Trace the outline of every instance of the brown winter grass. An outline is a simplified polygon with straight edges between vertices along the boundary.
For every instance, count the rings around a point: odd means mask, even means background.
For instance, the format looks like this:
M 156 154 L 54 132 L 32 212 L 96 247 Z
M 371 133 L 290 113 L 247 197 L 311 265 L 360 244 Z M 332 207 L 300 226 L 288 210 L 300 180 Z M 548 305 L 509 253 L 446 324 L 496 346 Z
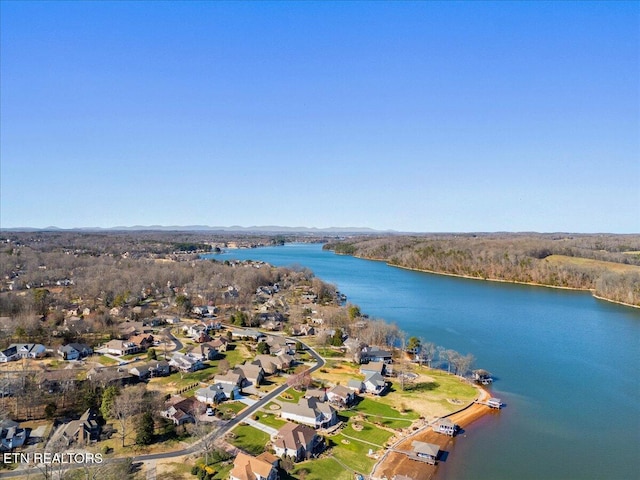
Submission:
M 612 262 L 603 261 L 562 255 L 550 255 L 544 259 L 553 265 L 562 266 L 570 266 L 580 268 L 597 269 L 604 270 L 619 274 L 636 272 L 640 274 L 640 266 L 630 265 Z

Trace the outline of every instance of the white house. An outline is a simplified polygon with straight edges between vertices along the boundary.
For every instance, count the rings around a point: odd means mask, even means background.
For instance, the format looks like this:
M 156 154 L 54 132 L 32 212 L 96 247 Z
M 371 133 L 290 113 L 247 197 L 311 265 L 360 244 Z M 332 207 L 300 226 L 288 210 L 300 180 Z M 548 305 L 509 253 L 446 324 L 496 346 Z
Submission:
M 287 423 L 277 433 L 273 442 L 274 451 L 276 456 L 280 457 L 285 456 L 294 458 L 297 461 L 308 458 L 321 449 L 322 443 L 321 438 L 317 435 L 315 430 L 306 425 Z
M 169 363 L 170 365 L 175 367 L 179 370 L 186 372 L 194 372 L 204 368 L 201 358 L 194 355 L 190 353 L 184 354 L 177 352 L 173 354 L 173 355 Z
M 297 404 L 285 402 L 282 403 L 282 407 L 280 411 L 281 418 L 311 426 L 314 428 L 327 427 L 335 424 L 337 417 L 335 409 L 328 404 L 321 402 L 314 398 L 305 399 L 301 398 Z
M 16 347 L 17 353 L 20 358 L 43 358 L 46 354 L 46 350 L 45 346 L 41 344 L 25 343 L 21 343 L 17 344 L 13 344 L 8 348 Z
M 382 375 L 378 373 L 371 373 L 366 376 L 364 382 L 365 392 L 372 393 L 378 395 L 382 394 L 387 388 L 387 383 Z

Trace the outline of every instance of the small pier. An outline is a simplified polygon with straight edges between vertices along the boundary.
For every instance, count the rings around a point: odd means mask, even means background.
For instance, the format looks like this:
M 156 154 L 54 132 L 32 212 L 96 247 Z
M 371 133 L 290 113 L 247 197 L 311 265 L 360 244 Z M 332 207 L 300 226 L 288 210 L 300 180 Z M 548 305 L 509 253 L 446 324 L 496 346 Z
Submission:
M 501 399 L 493 397 L 492 397 L 484 401 L 476 401 L 475 403 L 488 406 L 489 407 L 493 409 L 501 409 L 504 405 L 501 400 Z

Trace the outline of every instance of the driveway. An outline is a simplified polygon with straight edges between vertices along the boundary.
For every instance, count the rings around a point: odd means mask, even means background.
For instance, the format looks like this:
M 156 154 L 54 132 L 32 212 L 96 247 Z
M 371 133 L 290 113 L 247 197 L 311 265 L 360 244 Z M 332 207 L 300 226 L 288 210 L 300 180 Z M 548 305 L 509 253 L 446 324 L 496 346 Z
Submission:
M 250 418 L 248 418 L 243 421 L 247 424 L 268 434 L 271 438 L 272 437 L 279 431 L 274 428 L 263 424 Z

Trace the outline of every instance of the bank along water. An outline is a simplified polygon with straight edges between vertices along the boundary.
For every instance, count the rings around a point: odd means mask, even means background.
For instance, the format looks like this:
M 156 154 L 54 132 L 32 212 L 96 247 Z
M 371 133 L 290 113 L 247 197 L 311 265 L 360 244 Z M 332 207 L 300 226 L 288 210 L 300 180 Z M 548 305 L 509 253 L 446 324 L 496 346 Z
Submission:
M 367 314 L 396 324 L 407 333 L 475 357 L 477 366 L 495 373 L 497 380 L 491 388 L 494 395 L 503 399 L 506 408 L 475 423 L 459 437 L 446 461 L 440 464 L 438 478 L 462 480 L 494 479 L 640 479 L 640 311 L 594 299 L 589 293 L 465 279 L 398 269 L 379 262 L 338 255 L 323 250 L 319 244 L 292 244 L 283 246 L 231 251 L 215 256 L 218 260 L 233 259 L 262 260 L 277 266 L 297 265 L 309 268 L 320 278 L 334 284 Z

